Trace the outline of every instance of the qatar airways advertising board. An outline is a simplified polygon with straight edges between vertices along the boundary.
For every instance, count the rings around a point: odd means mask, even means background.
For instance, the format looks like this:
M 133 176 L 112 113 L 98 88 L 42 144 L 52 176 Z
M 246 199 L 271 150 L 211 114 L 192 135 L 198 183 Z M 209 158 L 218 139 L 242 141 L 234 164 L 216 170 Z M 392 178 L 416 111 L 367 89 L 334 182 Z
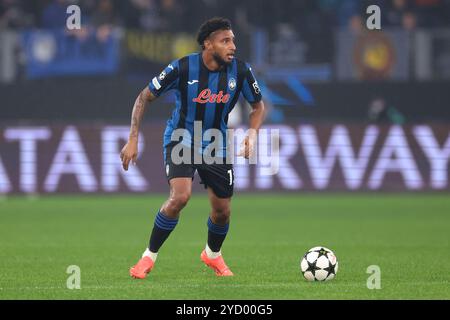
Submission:
M 341 124 L 297 124 L 267 125 L 259 132 L 254 161 L 245 160 L 241 157 L 234 156 L 234 186 L 236 191 L 254 192 L 351 191 L 449 191 L 450 126 L 443 124 L 423 124 L 403 126 L 390 126 Z M 140 131 L 138 161 L 127 172 L 122 169 L 119 154 L 128 136 L 129 129 L 127 125 L 74 124 L 42 125 L 0 125 L 0 194 L 106 193 L 163 193 L 169 191 L 163 159 L 162 138 L 164 130 L 164 123 L 145 124 Z M 246 127 L 233 131 L 236 151 L 245 134 Z M 194 177 L 194 189 L 200 190 L 199 177 Z

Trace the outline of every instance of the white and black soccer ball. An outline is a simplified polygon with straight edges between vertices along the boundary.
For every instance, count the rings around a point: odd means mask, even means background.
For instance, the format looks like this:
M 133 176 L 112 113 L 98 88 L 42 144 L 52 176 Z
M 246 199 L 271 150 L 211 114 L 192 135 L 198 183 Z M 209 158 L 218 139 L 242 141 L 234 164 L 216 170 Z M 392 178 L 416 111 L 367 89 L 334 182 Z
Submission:
M 334 253 L 329 249 L 325 247 L 319 246 L 310 249 L 303 257 L 300 264 L 302 274 L 306 280 L 311 281 L 327 281 L 332 279 L 335 277 L 338 270 L 338 262 L 336 257 Z

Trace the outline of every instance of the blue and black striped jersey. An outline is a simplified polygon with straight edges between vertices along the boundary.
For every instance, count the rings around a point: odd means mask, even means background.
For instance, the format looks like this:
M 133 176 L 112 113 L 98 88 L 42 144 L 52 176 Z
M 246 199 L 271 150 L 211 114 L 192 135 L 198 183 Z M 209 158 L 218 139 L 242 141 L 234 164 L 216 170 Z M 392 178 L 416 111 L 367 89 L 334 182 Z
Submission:
M 246 100 L 250 103 L 259 102 L 262 98 L 260 89 L 249 65 L 235 58 L 225 69 L 215 72 L 209 71 L 203 62 L 201 53 L 195 53 L 171 62 L 160 74 L 152 79 L 148 86 L 153 95 L 158 96 L 170 90 L 175 90 L 176 98 L 176 105 L 171 117 L 168 121 L 164 136 L 164 147 L 168 145 L 171 141 L 172 132 L 177 129 L 187 129 L 192 137 L 194 133 L 194 121 L 201 121 L 203 134 L 208 129 L 219 129 L 226 138 L 228 115 L 234 107 L 241 92 Z M 189 138 L 183 138 L 183 144 L 190 144 Z M 203 142 L 201 147 L 205 147 L 208 143 Z

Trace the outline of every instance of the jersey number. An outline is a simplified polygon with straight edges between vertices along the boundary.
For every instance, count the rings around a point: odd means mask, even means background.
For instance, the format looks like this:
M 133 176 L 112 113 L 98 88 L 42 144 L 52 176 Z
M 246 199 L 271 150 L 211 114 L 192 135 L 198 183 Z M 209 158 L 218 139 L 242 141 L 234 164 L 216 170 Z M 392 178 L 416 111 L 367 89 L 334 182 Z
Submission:
M 233 176 L 232 171 L 231 169 L 227 171 L 229 175 L 229 182 L 230 180 L 229 185 L 231 185 L 233 184 Z

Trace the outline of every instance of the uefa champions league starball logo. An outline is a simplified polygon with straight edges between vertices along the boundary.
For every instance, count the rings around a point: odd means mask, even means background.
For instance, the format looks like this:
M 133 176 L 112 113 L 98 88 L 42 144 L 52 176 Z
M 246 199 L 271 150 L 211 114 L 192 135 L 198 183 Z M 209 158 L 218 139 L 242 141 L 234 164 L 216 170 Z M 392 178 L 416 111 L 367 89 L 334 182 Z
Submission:
M 255 94 L 259 94 L 260 92 L 259 84 L 258 84 L 256 80 L 252 85 L 254 89 Z

